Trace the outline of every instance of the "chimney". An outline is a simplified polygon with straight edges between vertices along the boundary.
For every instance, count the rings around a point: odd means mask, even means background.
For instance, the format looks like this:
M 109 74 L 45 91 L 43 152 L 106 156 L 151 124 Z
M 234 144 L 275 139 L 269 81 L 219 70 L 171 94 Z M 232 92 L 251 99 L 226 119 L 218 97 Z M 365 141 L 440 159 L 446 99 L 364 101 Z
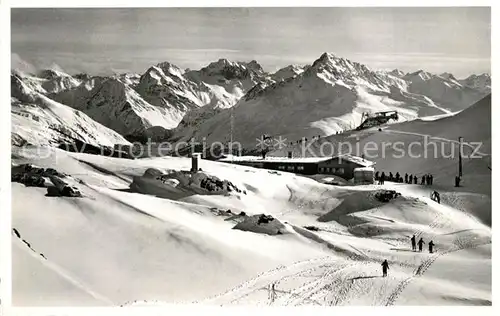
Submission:
M 200 153 L 195 153 L 193 154 L 192 155 L 192 165 L 191 172 L 197 172 L 199 168 Z
M 289 159 L 293 158 L 293 154 L 292 156 L 293 152 L 291 151 L 288 152 L 288 157 Z

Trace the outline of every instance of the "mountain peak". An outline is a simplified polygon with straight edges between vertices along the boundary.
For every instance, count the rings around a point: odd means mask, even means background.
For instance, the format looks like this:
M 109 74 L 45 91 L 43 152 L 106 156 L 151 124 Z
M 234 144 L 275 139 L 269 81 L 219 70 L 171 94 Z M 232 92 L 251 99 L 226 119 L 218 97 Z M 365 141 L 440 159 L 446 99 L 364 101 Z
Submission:
M 390 74 L 400 78 L 404 76 L 405 74 L 404 72 L 398 69 L 394 69 L 388 73 Z
M 439 75 L 439 76 L 445 79 L 450 80 L 457 80 L 454 75 L 448 72 L 445 72 Z
M 466 79 L 484 78 L 491 78 L 491 75 L 488 73 L 483 73 L 479 74 L 473 74 L 467 77 Z
M 432 74 L 421 69 L 409 74 L 405 75 L 405 79 L 410 80 L 416 79 L 425 80 L 423 81 L 431 79 L 433 76 Z
M 247 78 L 252 77 L 252 73 L 256 73 L 260 75 L 263 71 L 262 68 L 256 61 L 248 63 L 230 61 L 224 58 L 222 58 L 217 61 L 209 64 L 209 65 L 201 69 L 200 72 L 207 74 L 209 76 L 215 76 L 219 75 L 229 80 L 238 78 L 239 79 Z
M 38 74 L 38 77 L 46 79 L 52 79 L 60 77 L 69 77 L 71 76 L 59 70 L 53 69 L 42 69 L 44 70 L 40 70 Z
M 247 68 L 248 68 L 260 74 L 264 73 L 264 71 L 262 67 L 256 60 L 253 60 L 248 63 L 246 63 Z
M 166 62 L 157 63 L 156 67 L 159 68 L 165 73 L 171 74 L 179 77 L 183 75 L 184 73 L 184 71 L 182 69 L 175 65 L 169 62 L 164 61 Z
M 324 52 L 318 59 L 314 61 L 313 66 L 324 65 L 330 64 L 334 63 L 336 59 L 339 59 L 336 56 L 330 53 L 326 52 Z

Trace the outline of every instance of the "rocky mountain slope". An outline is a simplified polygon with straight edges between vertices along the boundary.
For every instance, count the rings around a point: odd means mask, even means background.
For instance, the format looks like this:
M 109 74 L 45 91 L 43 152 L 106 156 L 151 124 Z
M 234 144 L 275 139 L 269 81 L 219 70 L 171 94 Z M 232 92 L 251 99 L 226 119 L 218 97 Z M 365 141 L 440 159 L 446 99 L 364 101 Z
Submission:
M 82 112 L 52 100 L 36 90 L 37 86 L 30 87 L 23 82 L 23 79 L 16 74 L 11 74 L 11 118 L 12 122 L 11 141 L 13 145 L 22 145 L 26 144 L 37 145 L 56 145 L 63 142 L 70 142 L 76 140 L 97 146 L 112 146 L 116 144 L 130 144 L 127 140 L 116 132 L 98 123 Z
M 462 110 L 482 98 L 488 90 L 475 89 L 463 85 L 452 76 L 441 76 L 422 71 L 406 74 L 397 70 L 389 72 L 375 71 L 364 65 L 331 54 L 325 53 L 303 72 L 291 76 L 278 82 L 262 83 L 252 89 L 230 110 L 220 111 L 208 119 L 197 121 L 201 123 L 186 129 L 188 115 L 174 131 L 174 140 L 184 140 L 192 138 L 207 138 L 208 142 L 228 140 L 232 122 L 234 139 L 246 146 L 252 146 L 263 134 L 283 137 L 290 141 L 296 141 L 304 137 L 333 134 L 339 131 L 349 130 L 359 125 L 364 112 L 370 113 L 387 110 L 398 110 L 401 121 L 412 120 L 418 117 L 451 113 Z M 281 73 L 290 72 L 291 67 Z
M 209 141 L 227 141 L 233 125 L 233 138 L 248 146 L 263 134 L 281 136 L 292 142 L 304 137 L 335 134 L 340 131 L 349 130 L 361 124 L 362 114 L 388 110 L 398 110 L 401 122 L 424 116 L 447 114 L 462 110 L 492 91 L 490 75 L 473 75 L 460 81 L 448 73 L 436 75 L 421 70 L 407 74 L 399 70 L 388 71 L 375 71 L 364 65 L 325 52 L 312 65 L 302 66 L 290 65 L 272 74 L 267 74 L 257 62 L 235 62 L 223 59 L 213 62 L 199 70 L 184 70 L 168 62 L 163 62 L 149 68 L 142 74 L 125 74 L 110 76 L 92 76 L 87 74 L 69 75 L 57 70 L 44 70 L 33 76 L 13 71 L 13 76 L 31 91 L 45 98 L 84 113 L 97 124 L 103 125 L 128 139 L 143 139 L 150 136 L 157 140 L 165 137 L 172 141 L 186 141 L 192 138 L 205 138 Z M 19 106 L 14 100 L 12 105 Z

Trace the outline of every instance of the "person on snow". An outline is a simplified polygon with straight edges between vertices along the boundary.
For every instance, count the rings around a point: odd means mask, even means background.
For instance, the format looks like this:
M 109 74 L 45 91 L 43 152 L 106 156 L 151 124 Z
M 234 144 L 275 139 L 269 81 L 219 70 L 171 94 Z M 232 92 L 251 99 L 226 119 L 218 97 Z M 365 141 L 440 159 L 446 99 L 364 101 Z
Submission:
M 374 176 L 376 181 L 380 180 L 379 179 L 379 171 L 375 172 L 375 175 Z
M 430 185 L 434 184 L 433 183 L 433 178 L 432 174 L 430 175 L 429 176 Z
M 437 191 L 433 191 L 431 195 L 431 199 L 435 201 L 440 204 L 440 195 Z
M 418 176 L 414 176 L 414 184 L 418 184 Z
M 416 238 L 414 234 L 411 238 L 412 250 L 415 251 L 416 251 Z
M 404 182 L 407 183 L 408 183 L 408 175 L 406 172 L 405 175 Z
M 433 253 L 433 246 L 435 245 L 432 240 L 431 240 L 428 245 L 429 247 L 429 252 L 432 253 Z
M 383 277 L 386 277 L 387 275 L 387 271 L 389 268 L 389 266 L 387 260 L 385 259 L 383 263 L 380 265 L 382 265 Z
M 393 176 L 392 172 L 390 172 L 389 177 L 389 181 L 393 181 L 394 180 L 394 176 Z
M 411 173 L 409 176 L 409 182 L 407 183 L 412 184 L 413 182 L 413 176 Z
M 275 283 L 272 283 L 270 287 L 269 299 L 272 301 L 270 302 L 274 302 L 275 298 L 276 298 Z
M 422 252 L 423 244 L 425 243 L 421 237 L 419 241 L 418 240 L 419 252 Z
M 399 182 L 400 180 L 400 175 L 398 171 L 395 176 L 396 178 L 396 182 Z
M 381 173 L 379 184 L 383 185 L 385 181 L 385 177 L 386 177 L 384 172 L 382 172 L 382 175 Z
M 424 185 L 426 183 L 428 175 L 423 175 L 421 181 L 421 185 Z

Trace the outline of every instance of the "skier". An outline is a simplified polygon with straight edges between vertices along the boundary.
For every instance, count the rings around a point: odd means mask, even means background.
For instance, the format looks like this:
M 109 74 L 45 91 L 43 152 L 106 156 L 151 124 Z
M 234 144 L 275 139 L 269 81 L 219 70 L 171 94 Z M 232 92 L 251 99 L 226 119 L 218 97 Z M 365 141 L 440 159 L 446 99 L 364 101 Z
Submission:
M 431 240 L 428 245 L 429 247 L 429 252 L 432 253 L 433 253 L 433 246 L 435 245 L 432 240 Z
M 275 298 L 276 298 L 275 283 L 272 283 L 271 288 L 271 302 L 274 302 Z
M 424 242 L 425 243 L 421 237 L 419 241 L 418 240 L 419 252 L 423 251 L 422 250 Z
M 411 238 L 412 250 L 415 251 L 416 251 L 416 238 L 414 234 Z
M 408 175 L 409 174 L 405 173 L 405 177 L 404 180 L 405 178 L 404 182 L 407 183 L 408 183 Z
M 384 277 L 388 276 L 387 275 L 387 271 L 389 268 L 389 266 L 387 261 L 386 258 L 382 264 L 383 276 Z
M 436 202 L 440 204 L 440 196 L 438 192 L 437 191 L 433 191 L 431 194 L 431 199 Z

